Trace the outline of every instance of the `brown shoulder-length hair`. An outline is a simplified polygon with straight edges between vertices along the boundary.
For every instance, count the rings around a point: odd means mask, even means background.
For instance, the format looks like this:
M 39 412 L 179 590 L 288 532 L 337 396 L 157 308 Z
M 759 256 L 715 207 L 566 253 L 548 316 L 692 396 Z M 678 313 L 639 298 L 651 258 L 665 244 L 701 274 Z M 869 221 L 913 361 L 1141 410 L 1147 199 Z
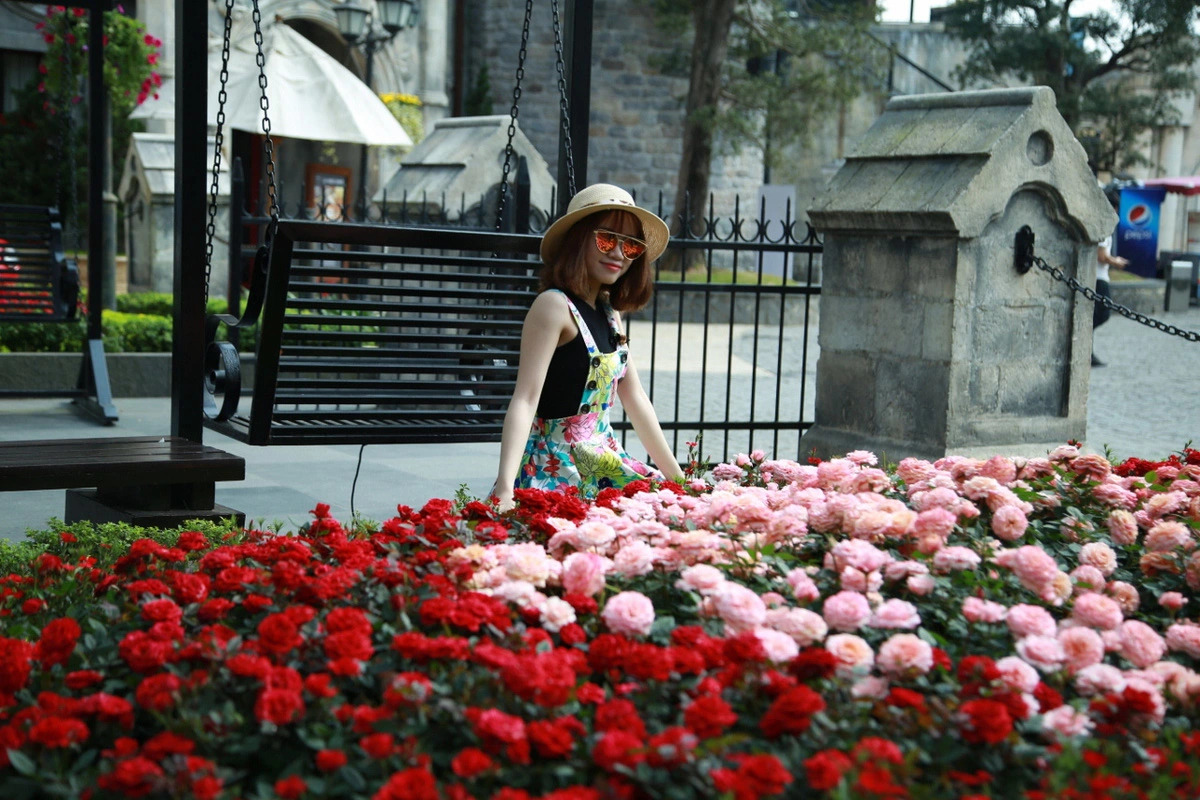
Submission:
M 585 259 L 588 247 L 594 247 L 590 240 L 595 229 L 625 230 L 630 222 L 638 237 L 643 237 L 642 226 L 635 215 L 619 210 L 609 210 L 590 215 L 575 223 L 565 236 L 557 256 L 552 263 L 544 264 L 540 274 L 540 291 L 555 288 L 582 295 L 586 286 L 586 274 Z M 644 254 L 633 261 L 629 269 L 611 286 L 601 293 L 602 298 L 607 293 L 607 302 L 614 309 L 621 312 L 636 310 L 645 306 L 651 298 L 653 287 L 651 271 Z

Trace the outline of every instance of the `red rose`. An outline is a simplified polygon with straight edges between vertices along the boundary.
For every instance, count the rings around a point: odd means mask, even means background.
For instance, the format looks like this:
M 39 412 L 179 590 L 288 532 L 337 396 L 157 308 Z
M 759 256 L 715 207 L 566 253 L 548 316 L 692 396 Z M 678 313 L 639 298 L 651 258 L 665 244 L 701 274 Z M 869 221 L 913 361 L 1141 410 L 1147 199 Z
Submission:
M 37 645 L 36 656 L 45 669 L 55 664 L 65 664 L 72 653 L 81 634 L 81 628 L 75 620 L 68 618 L 59 618 L 48 623 L 43 629 Z
M 566 717 L 555 720 L 535 720 L 527 724 L 527 735 L 533 747 L 539 756 L 546 758 L 564 758 L 570 755 L 575 745 L 574 735 L 583 731 L 581 723 L 572 717 Z
M 635 706 L 631 701 L 624 699 L 614 699 L 598 706 L 595 713 L 594 727 L 596 731 L 608 731 L 619 730 L 628 732 L 638 738 L 644 738 L 646 734 L 645 726 Z
M 334 749 L 322 749 L 317 752 L 315 758 L 315 763 L 318 769 L 324 772 L 332 772 L 346 765 L 348 760 L 346 755 L 343 751 Z
M 806 685 L 800 685 L 788 691 L 775 700 L 760 721 L 760 728 L 768 738 L 777 738 L 785 734 L 799 734 L 806 730 L 811 723 L 811 716 L 825 708 L 825 703 L 821 696 Z
M 510 744 L 524 740 L 526 736 L 525 723 L 520 717 L 508 714 L 497 709 L 488 709 L 478 713 L 473 722 L 475 733 L 485 742 Z
M 171 646 L 167 643 L 159 640 L 144 631 L 136 630 L 130 632 L 123 638 L 118 647 L 119 654 L 134 671 L 141 673 L 152 673 L 158 671 L 167 661 L 171 654 Z
M 275 794 L 282 800 L 297 800 L 307 791 L 308 787 L 303 778 L 297 775 L 293 775 L 286 778 L 280 779 L 275 782 L 274 787 Z
M 14 693 L 25 687 L 31 670 L 31 658 L 34 652 L 34 646 L 23 640 L 0 637 L 0 695 Z
M 285 689 L 269 688 L 260 691 L 254 707 L 255 716 L 260 721 L 281 725 L 289 723 L 303 714 L 304 704 L 302 695 L 298 692 Z
M 451 767 L 455 775 L 465 779 L 470 779 L 492 768 L 495 764 L 489 755 L 477 748 L 465 748 L 454 757 L 451 762 Z
M 203 533 L 196 531 L 188 531 L 180 534 L 176 547 L 187 552 L 193 552 L 210 548 L 211 544 Z
M 802 681 L 807 681 L 826 678 L 833 675 L 838 665 L 837 657 L 823 647 L 810 647 L 800 652 L 793 660 L 789 666 L 791 674 Z
M 747 792 L 749 797 L 758 798 L 782 793 L 788 784 L 793 781 L 793 777 L 775 755 L 761 754 L 744 758 L 736 773 L 737 794 L 740 799 Z
M 258 640 L 260 646 L 270 652 L 282 655 L 288 653 L 303 642 L 296 625 L 288 616 L 278 613 L 267 615 L 257 626 Z
M 882 797 L 907 797 L 907 790 L 895 782 L 890 772 L 885 768 L 876 764 L 867 763 L 863 765 L 854 786 L 865 794 Z
M 172 600 L 164 598 L 150 601 L 144 604 L 141 609 L 141 614 L 144 619 L 150 622 L 160 622 L 179 623 L 182 618 L 182 609 Z
M 200 621 L 208 623 L 214 622 L 224 618 L 235 605 L 233 602 L 225 598 L 213 598 L 203 603 L 197 611 L 197 615 Z
M 641 738 L 625 730 L 609 730 L 602 735 L 593 747 L 592 758 L 596 765 L 607 772 L 613 772 L 618 765 L 631 768 L 645 759 L 644 746 Z
M 688 729 L 681 726 L 672 726 L 650 738 L 648 742 L 648 758 L 650 765 L 658 767 L 673 767 L 685 763 L 689 760 L 699 741 L 696 735 Z
M 140 706 L 150 711 L 165 711 L 174 705 L 182 683 L 178 677 L 170 673 L 161 673 L 143 679 L 139 684 L 135 692 L 135 698 Z
M 22 603 L 21 610 L 27 615 L 33 615 L 38 613 L 45 609 L 47 605 L 43 599 L 34 597 L 27 599 Z
M 804 761 L 806 777 L 811 788 L 820 791 L 828 791 L 834 789 L 840 782 L 843 776 L 854 764 L 845 753 L 837 749 L 827 749 L 818 752 Z
M 171 755 L 187 755 L 193 752 L 196 744 L 190 739 L 168 731 L 156 735 L 146 741 L 142 748 L 142 755 L 155 761 L 159 762 Z
M 737 722 L 738 716 L 727 702 L 715 695 L 705 695 L 694 700 L 684 711 L 684 723 L 702 739 L 718 737 L 730 726 Z
M 1013 728 L 1013 721 L 1006 706 L 999 702 L 988 699 L 974 699 L 963 703 L 959 709 L 966 717 L 963 728 L 963 738 L 968 742 L 974 744 L 996 744 L 1006 739 Z
M 372 796 L 372 800 L 440 800 L 436 781 L 430 770 L 423 768 L 410 768 L 392 775 L 384 786 Z
M 142 756 L 135 756 L 118 762 L 110 772 L 98 777 L 97 784 L 103 790 L 138 799 L 152 791 L 159 779 L 163 777 L 163 770 L 151 760 Z
M 362 737 L 359 742 L 360 747 L 372 758 L 379 759 L 383 759 L 389 757 L 395 750 L 395 739 L 391 734 L 383 733 L 376 733 Z
M 324 641 L 324 649 L 327 657 L 332 660 L 345 659 L 369 660 L 374 654 L 374 649 L 370 637 L 354 630 L 347 630 L 328 634 Z
M 77 691 L 88 687 L 102 680 L 103 676 L 100 672 L 93 670 L 79 670 L 68 673 L 65 677 L 64 682 L 68 688 Z
M 1044 682 L 1040 681 L 1033 691 L 1034 697 L 1038 702 L 1040 712 L 1046 712 L 1062 706 L 1064 702 L 1061 694 Z
M 889 692 L 885 700 L 887 704 L 897 708 L 912 708 L 920 711 L 925 709 L 925 703 L 924 696 L 918 692 L 900 687 L 894 687 Z
M 85 712 L 96 715 L 101 721 L 114 722 L 127 728 L 132 727 L 133 719 L 133 707 L 131 703 L 123 698 L 101 692 L 83 699 Z
M 84 742 L 88 739 L 90 732 L 84 723 L 74 718 L 52 717 L 44 717 L 33 724 L 28 733 L 29 740 L 46 748 L 65 748 L 75 744 Z
M 898 745 L 891 741 L 880 737 L 869 736 L 861 739 L 853 748 L 852 754 L 859 763 L 867 761 L 884 761 L 896 764 L 903 763 L 903 755 Z

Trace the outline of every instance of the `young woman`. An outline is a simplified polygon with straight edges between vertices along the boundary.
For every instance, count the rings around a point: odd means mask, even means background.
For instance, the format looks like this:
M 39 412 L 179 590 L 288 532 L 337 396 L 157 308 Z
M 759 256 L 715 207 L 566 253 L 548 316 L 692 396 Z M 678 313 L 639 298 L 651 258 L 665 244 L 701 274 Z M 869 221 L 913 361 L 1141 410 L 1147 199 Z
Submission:
M 636 206 L 627 191 L 609 184 L 595 184 L 580 191 L 571 201 L 566 214 L 552 224 L 542 239 L 541 291 L 532 304 L 523 324 L 520 363 L 516 385 L 505 419 L 495 494 L 502 510 L 512 506 L 514 488 L 556 489 L 576 485 L 584 497 L 643 478 L 678 478 L 682 473 L 629 358 L 620 312 L 640 308 L 649 300 L 652 289 L 651 263 L 664 252 L 670 235 L 666 224 L 654 214 Z M 617 396 L 658 471 L 630 457 L 614 437 L 608 417 Z

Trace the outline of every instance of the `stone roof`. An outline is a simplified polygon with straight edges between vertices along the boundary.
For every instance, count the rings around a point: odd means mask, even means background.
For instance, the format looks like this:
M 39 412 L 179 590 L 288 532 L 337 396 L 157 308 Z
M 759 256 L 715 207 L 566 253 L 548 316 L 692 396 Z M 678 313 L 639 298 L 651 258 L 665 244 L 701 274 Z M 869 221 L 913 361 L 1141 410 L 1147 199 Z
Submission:
M 1081 239 L 1096 243 L 1112 232 L 1117 220 L 1087 164 L 1086 154 L 1057 110 L 1053 92 L 1047 86 L 1010 89 L 894 97 L 832 180 L 825 195 L 818 198 L 809 214 L 818 230 L 893 230 L 899 232 L 943 232 L 963 238 L 978 237 L 990 220 L 1002 214 L 1009 199 L 1019 190 L 1032 188 L 1046 196 L 1079 233 Z
M 123 199 L 127 198 L 134 180 L 140 181 L 143 193 L 173 196 L 175 191 L 174 181 L 175 163 L 175 140 L 173 134 L 144 133 L 134 132 L 132 136 L 117 194 Z M 219 196 L 228 196 L 230 189 L 227 157 L 219 177 L 218 192 Z M 211 186 L 211 168 L 216 140 L 211 136 L 207 138 L 206 161 L 207 168 L 206 187 Z
M 373 199 L 381 202 L 385 192 L 389 204 L 402 202 L 406 196 L 408 204 L 421 203 L 439 209 L 444 201 L 448 212 L 455 212 L 464 203 L 468 206 L 479 202 L 491 188 L 499 183 L 502 173 L 510 117 L 503 115 L 447 118 L 436 121 L 432 131 L 405 156 L 399 169 Z M 531 179 L 531 205 L 549 215 L 553 190 L 556 182 L 542 156 L 518 126 L 512 143 L 516 155 L 526 157 Z M 510 167 L 509 182 L 515 179 L 517 163 L 515 156 Z

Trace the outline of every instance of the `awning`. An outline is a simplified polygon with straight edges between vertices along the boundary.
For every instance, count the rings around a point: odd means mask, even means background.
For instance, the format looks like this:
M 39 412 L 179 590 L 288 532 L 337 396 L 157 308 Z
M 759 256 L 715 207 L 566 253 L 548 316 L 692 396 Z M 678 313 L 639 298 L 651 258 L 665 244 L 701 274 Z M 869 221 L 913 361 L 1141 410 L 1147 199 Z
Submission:
M 1146 179 L 1140 182 L 1146 186 L 1164 188 L 1167 192 L 1189 196 L 1200 194 L 1200 176 L 1192 176 L 1188 177 L 1179 177 Z
M 372 89 L 323 50 L 284 23 L 277 22 L 263 27 L 268 109 L 272 134 L 280 137 L 381 146 L 412 146 L 411 138 Z M 252 30 L 235 24 L 230 55 L 225 112 L 227 127 L 253 133 L 262 133 L 261 92 Z M 211 126 L 216 124 L 221 59 L 220 40 L 210 39 L 207 117 Z M 160 90 L 161 100 L 146 102 L 132 113 L 134 118 L 170 118 L 173 114 L 174 87 L 168 80 Z

